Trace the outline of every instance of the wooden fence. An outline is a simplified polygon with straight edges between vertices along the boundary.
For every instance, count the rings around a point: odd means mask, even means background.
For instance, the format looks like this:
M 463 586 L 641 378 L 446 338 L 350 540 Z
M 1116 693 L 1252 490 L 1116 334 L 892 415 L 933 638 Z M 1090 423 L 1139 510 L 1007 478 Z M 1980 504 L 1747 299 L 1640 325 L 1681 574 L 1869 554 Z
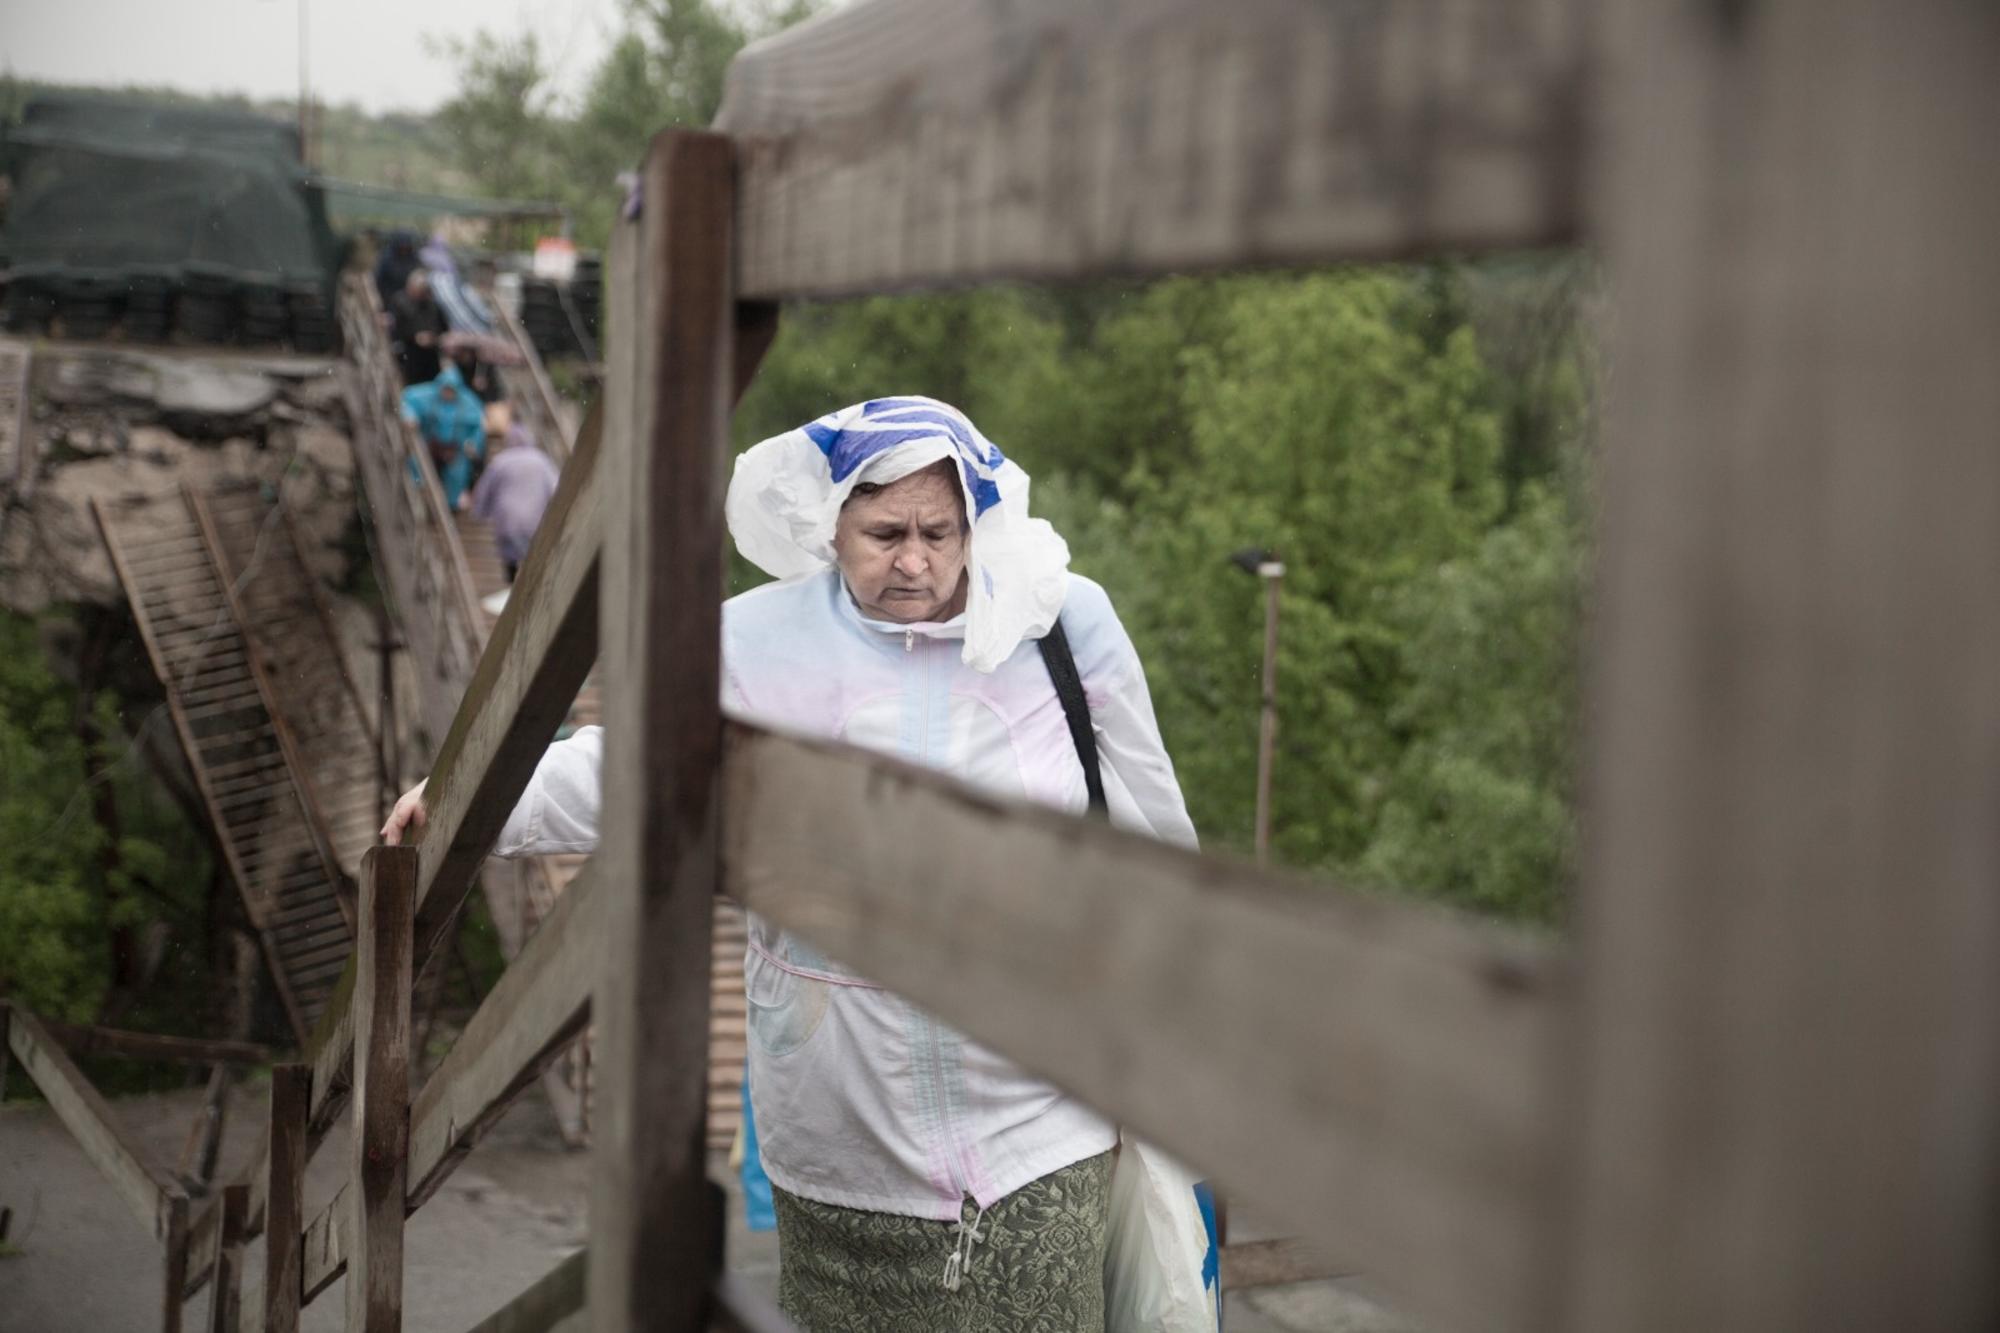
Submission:
M 1167 1146 L 1440 1329 L 1683 1331 L 1990 1328 L 2000 1314 L 2000 847 L 1990 828 L 2000 789 L 2000 448 L 2000 186 L 1989 138 L 2000 117 L 2000 11 L 1956 0 L 1576 4 L 1573 0 L 1239 1 L 865 0 L 744 52 L 715 131 L 660 134 L 643 167 L 641 214 L 617 228 L 601 439 L 580 449 L 437 757 L 422 848 L 370 853 L 358 961 L 307 1053 L 274 1087 L 270 1147 L 245 1180 L 183 1229 L 169 1190 L 106 1148 L 136 1208 L 168 1243 L 170 1288 L 234 1281 L 242 1236 L 272 1231 L 263 1327 L 295 1328 L 297 1306 L 346 1272 L 350 1329 L 399 1328 L 402 1222 L 587 1014 L 600 1040 L 589 1257 L 562 1265 L 483 1328 L 780 1329 L 784 1321 L 726 1273 L 702 1133 L 711 910 L 728 893 Z M 1017 277 L 1044 279 L 1574 241 L 1589 236 L 1607 254 L 1618 315 L 1585 762 L 1589 830 L 1572 942 L 1563 947 L 1406 901 L 1361 897 L 986 796 L 896 761 L 723 719 L 716 708 L 726 423 L 789 298 Z M 406 1087 L 409 990 L 596 653 L 609 698 L 603 839 L 596 857 L 414 1099 Z M 350 1100 L 357 1148 L 347 1189 L 316 1219 L 296 1214 L 303 1157 Z M 943 882 L 876 822 L 885 810 L 963 851 Z M 40 1050 L 32 1018 L 14 1016 L 15 1049 Z

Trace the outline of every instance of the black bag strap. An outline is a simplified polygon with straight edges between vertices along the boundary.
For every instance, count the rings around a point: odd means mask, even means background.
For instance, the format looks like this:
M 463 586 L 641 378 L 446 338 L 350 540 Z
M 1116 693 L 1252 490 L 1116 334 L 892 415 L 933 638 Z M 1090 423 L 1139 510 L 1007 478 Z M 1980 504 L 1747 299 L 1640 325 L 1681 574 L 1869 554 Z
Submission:
M 1090 810 L 1101 815 L 1108 811 L 1096 742 L 1084 689 L 1064 630 L 1059 619 L 1037 643 L 1063 708 L 1075 748 L 1084 770 Z

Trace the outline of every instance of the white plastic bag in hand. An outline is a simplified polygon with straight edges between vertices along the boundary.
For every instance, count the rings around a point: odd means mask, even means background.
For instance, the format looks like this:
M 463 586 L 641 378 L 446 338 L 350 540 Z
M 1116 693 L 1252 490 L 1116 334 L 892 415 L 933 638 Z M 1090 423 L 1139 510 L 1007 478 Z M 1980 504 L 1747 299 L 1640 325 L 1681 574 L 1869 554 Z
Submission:
M 1162 1153 L 1129 1137 L 1122 1142 L 1112 1182 L 1106 1263 L 1106 1333 L 1217 1333 L 1220 1327 L 1219 1281 L 1209 1272 L 1210 1240 L 1192 1173 Z

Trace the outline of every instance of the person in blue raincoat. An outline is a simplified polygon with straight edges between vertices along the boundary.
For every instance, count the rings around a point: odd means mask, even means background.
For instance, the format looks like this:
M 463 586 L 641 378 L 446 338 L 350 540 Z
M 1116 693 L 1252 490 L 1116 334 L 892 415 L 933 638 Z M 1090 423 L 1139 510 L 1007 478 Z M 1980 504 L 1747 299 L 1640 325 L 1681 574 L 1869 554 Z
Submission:
M 433 381 L 407 387 L 402 394 L 401 416 L 419 431 L 429 449 L 445 493 L 447 504 L 454 511 L 467 507 L 475 465 L 483 459 L 485 450 L 484 413 L 478 397 L 469 390 L 456 366 L 448 364 Z

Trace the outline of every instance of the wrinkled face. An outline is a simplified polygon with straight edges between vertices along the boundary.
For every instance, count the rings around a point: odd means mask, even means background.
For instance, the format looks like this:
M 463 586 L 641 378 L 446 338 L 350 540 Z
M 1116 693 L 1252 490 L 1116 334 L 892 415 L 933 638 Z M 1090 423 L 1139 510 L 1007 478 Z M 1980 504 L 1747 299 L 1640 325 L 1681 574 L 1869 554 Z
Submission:
M 969 536 L 963 499 L 951 462 L 946 460 L 866 494 L 859 487 L 839 514 L 834 540 L 836 558 L 850 593 L 865 616 L 900 623 L 946 620 L 964 609 Z

